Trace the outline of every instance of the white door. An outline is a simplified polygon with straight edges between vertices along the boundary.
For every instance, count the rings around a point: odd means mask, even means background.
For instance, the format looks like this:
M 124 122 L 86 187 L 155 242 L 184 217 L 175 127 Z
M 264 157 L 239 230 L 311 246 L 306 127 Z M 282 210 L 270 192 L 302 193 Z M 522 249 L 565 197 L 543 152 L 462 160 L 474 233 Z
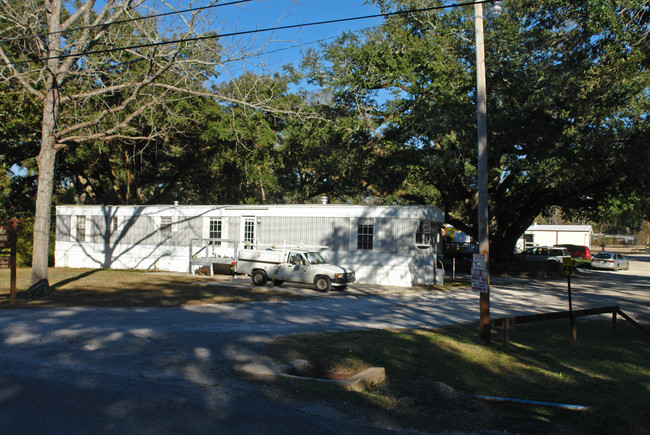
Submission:
M 242 231 L 241 238 L 243 245 L 245 249 L 253 249 L 256 243 L 256 217 L 244 216 L 242 219 Z

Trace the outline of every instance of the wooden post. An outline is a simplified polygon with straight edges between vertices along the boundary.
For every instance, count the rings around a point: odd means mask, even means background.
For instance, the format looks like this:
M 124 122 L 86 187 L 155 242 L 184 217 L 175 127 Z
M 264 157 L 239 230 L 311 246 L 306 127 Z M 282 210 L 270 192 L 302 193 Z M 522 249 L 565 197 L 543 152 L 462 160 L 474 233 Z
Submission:
M 577 341 L 577 331 L 576 318 L 574 314 L 571 314 L 570 321 L 572 337 L 572 341 Z
M 455 256 L 452 260 L 452 281 L 455 281 L 456 262 L 456 260 Z
M 571 275 L 569 274 L 567 275 L 568 293 L 568 297 L 570 317 L 570 325 L 571 331 L 572 341 L 577 341 L 577 336 L 576 317 L 572 309 L 572 305 L 571 282 Z
M 506 318 L 504 324 L 504 349 L 507 350 L 509 349 L 509 330 L 511 318 Z
M 10 298 L 10 304 L 15 306 L 16 300 L 16 292 L 17 270 L 17 251 L 16 247 L 17 245 L 16 241 L 17 237 L 17 226 L 18 220 L 13 219 L 8 222 L 11 222 L 11 269 Z
M 617 324 L 617 313 L 618 312 L 614 311 L 612 313 L 612 333 L 615 334 L 616 334 Z

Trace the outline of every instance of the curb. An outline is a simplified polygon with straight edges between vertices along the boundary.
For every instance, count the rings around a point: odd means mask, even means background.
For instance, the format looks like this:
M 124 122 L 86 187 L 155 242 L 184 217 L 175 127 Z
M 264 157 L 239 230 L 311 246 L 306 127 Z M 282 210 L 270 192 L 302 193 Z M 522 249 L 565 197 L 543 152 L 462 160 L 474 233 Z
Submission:
M 304 365 L 309 363 L 305 360 L 295 360 L 287 364 L 270 367 L 266 365 L 257 363 L 250 363 L 238 367 L 239 370 L 257 379 L 264 380 L 275 380 L 282 378 L 303 381 L 308 381 L 340 386 L 347 390 L 360 392 L 385 381 L 385 369 L 382 367 L 370 367 L 346 379 L 336 380 L 308 377 L 289 374 L 291 372 Z

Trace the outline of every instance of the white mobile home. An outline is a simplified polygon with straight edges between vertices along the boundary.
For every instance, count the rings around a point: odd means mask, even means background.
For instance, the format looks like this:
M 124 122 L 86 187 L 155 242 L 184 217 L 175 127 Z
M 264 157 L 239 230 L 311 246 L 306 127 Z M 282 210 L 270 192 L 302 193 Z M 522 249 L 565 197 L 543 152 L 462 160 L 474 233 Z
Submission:
M 230 262 L 239 248 L 308 244 L 324 246 L 324 255 L 333 263 L 356 270 L 357 282 L 404 286 L 433 283 L 442 279 L 442 270 L 433 274 L 438 252 L 439 230 L 444 218 L 443 212 L 434 206 L 369 206 L 320 204 L 313 205 L 207 206 L 169 205 L 130 206 L 62 205 L 56 207 L 56 237 L 55 262 L 57 267 L 82 267 L 128 269 L 150 269 L 166 271 L 195 272 L 201 266 Z
M 567 244 L 585 246 L 591 249 L 591 240 L 593 231 L 591 225 L 540 225 L 534 224 L 527 229 L 521 239 L 519 239 L 517 247 L 522 250 L 532 246 L 549 246 Z

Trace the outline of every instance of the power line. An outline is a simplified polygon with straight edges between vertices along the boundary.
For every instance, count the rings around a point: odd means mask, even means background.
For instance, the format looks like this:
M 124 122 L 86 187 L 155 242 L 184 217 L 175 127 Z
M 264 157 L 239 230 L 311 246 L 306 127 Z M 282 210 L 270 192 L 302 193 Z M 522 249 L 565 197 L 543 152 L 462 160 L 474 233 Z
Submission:
M 138 21 L 163 17 L 174 15 L 180 15 L 184 13 L 195 12 L 211 9 L 219 7 L 236 5 L 250 2 L 254 0 L 237 0 L 227 3 L 222 3 L 199 7 L 150 15 L 144 15 L 127 19 L 93 25 L 78 27 L 55 32 L 37 34 L 30 36 L 23 36 L 14 38 L 0 39 L 0 43 L 17 41 L 27 39 L 34 37 L 47 37 L 51 35 L 62 34 L 82 30 L 112 26 L 110 25 L 123 24 Z
M 273 49 L 261 52 L 260 55 L 266 55 L 283 51 L 286 51 L 310 45 L 318 44 L 328 40 L 332 40 L 337 38 L 339 36 L 330 36 L 313 41 L 297 43 L 294 45 L 289 47 L 285 47 Z M 355 31 L 354 33 L 359 32 Z
M 56 56 L 27 60 L 13 63 L 15 65 L 45 61 L 53 59 L 63 59 L 71 57 L 78 57 L 99 54 L 105 54 L 119 51 L 130 50 L 134 50 L 190 42 L 197 42 L 206 40 L 240 36 L 261 33 L 295 29 L 300 28 L 356 21 L 378 18 L 385 18 L 416 13 L 448 9 L 458 7 L 489 3 L 494 0 L 481 0 L 455 4 L 383 13 L 319 21 L 300 24 L 295 24 L 275 27 L 240 31 L 219 34 L 215 34 L 148 43 L 138 44 L 130 46 L 118 47 L 104 49 L 71 54 L 63 54 Z

